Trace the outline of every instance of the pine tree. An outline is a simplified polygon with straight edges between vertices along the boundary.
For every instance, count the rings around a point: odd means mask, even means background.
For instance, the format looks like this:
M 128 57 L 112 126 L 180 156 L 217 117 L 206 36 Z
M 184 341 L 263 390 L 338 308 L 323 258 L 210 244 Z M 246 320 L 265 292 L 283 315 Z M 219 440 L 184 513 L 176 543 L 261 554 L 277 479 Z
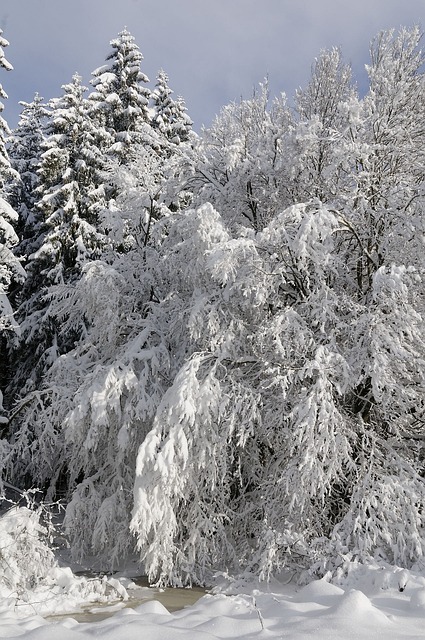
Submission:
M 77 336 L 60 333 L 58 324 L 49 312 L 51 286 L 67 283 L 79 278 L 86 262 L 99 256 L 106 241 L 105 236 L 97 231 L 98 213 L 102 206 L 102 191 L 96 186 L 96 157 L 92 153 L 93 128 L 87 114 L 87 104 L 84 98 L 84 88 L 78 75 L 74 75 L 71 83 L 63 86 L 64 93 L 62 97 L 51 100 L 49 104 L 50 114 L 38 170 L 37 207 L 42 223 L 38 228 L 38 236 L 33 241 L 37 250 L 29 257 L 27 264 L 28 278 L 21 294 L 22 300 L 17 313 L 22 322 L 23 340 L 19 349 L 14 355 L 15 373 L 9 387 L 10 395 L 16 398 L 37 389 L 44 374 L 58 356 L 72 346 Z
M 160 132 L 166 139 L 175 144 L 188 141 L 192 123 L 188 115 L 183 99 L 179 98 L 175 102 L 171 97 L 173 92 L 168 85 L 168 75 L 161 69 L 158 74 L 155 89 L 152 94 L 152 98 L 154 106 L 154 114 L 152 118 L 152 126 Z
M 143 141 L 145 125 L 150 122 L 149 104 L 150 96 L 150 91 L 145 85 L 149 80 L 140 68 L 143 57 L 131 34 L 125 29 L 119 33 L 117 38 L 111 41 L 112 50 L 106 59 L 107 64 L 93 71 L 93 78 L 91 82 L 94 88 L 89 97 L 91 105 L 91 116 L 99 128 L 99 146 L 105 151 L 118 158 L 119 162 L 125 163 L 132 144 Z
M 23 282 L 25 273 L 19 261 L 12 252 L 13 247 L 18 243 L 18 237 L 14 228 L 18 220 L 18 214 L 6 200 L 5 186 L 7 181 L 17 176 L 11 167 L 6 148 L 5 137 L 10 132 L 6 122 L 0 115 L 0 357 L 1 361 L 0 372 L 0 412 L 3 408 L 1 387 L 3 389 L 8 370 L 8 363 L 6 355 L 7 345 L 13 342 L 19 331 L 18 326 L 14 318 L 11 304 L 8 296 L 12 286 Z M 5 57 L 3 49 L 10 43 L 2 37 L 2 33 L 0 29 L 0 67 L 8 71 L 13 68 Z M 7 98 L 7 94 L 0 84 L 0 98 Z M 5 106 L 0 101 L 0 114 Z
M 38 205 L 43 212 L 48 231 L 43 247 L 38 252 L 38 260 L 50 262 L 53 268 L 48 277 L 51 282 L 68 281 L 74 277 L 74 272 L 78 275 L 84 262 L 99 255 L 104 238 L 97 232 L 98 214 L 103 205 L 97 182 L 98 156 L 93 155 L 93 140 L 96 132 L 87 113 L 87 103 L 84 97 L 85 88 L 81 84 L 81 77 L 75 74 L 71 83 L 63 86 L 64 93 L 63 97 L 51 101 L 51 128 L 46 141 L 39 172 L 40 184 L 38 191 L 41 197 Z
M 6 148 L 5 138 L 10 132 L 9 128 L 5 120 L 1 117 L 0 122 L 0 174 L 2 182 L 2 186 L 3 188 L 5 177 L 8 175 L 12 174 Z M 4 52 L 4 48 L 8 46 L 9 42 L 2 36 L 3 31 L 0 31 L 0 67 L 8 72 L 14 68 L 6 58 Z M 3 99 L 7 99 L 7 95 L 2 86 L 0 84 L 0 97 Z M 4 111 L 4 104 L 0 101 L 0 112 Z
M 37 93 L 32 103 L 20 102 L 23 108 L 18 124 L 9 137 L 8 142 L 9 155 L 12 167 L 18 174 L 9 184 L 7 189 L 9 202 L 19 214 L 18 229 L 20 240 L 17 250 L 18 255 L 27 257 L 39 249 L 41 217 L 41 213 L 35 205 L 38 199 L 37 190 L 39 183 L 38 171 L 41 160 L 42 146 L 45 139 L 45 128 L 48 112 L 43 103 L 43 99 Z

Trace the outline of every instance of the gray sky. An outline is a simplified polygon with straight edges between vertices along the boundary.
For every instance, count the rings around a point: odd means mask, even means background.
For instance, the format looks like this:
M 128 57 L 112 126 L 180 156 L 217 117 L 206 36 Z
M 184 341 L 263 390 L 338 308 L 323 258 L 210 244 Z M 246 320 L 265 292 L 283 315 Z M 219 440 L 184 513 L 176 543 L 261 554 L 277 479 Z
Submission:
M 175 95 L 182 95 L 198 131 L 203 123 L 208 126 L 222 106 L 241 97 L 249 97 L 254 87 L 268 74 L 272 96 L 284 91 L 290 96 L 308 80 L 311 64 L 321 49 L 340 46 L 346 60 L 351 63 L 360 89 L 366 86 L 364 64 L 368 62 L 369 42 L 380 30 L 418 24 L 425 29 L 425 0 L 0 0 L 0 26 L 10 43 L 5 54 L 14 67 L 14 71 L 1 73 L 0 81 L 9 96 L 3 115 L 12 127 L 16 125 L 20 109 L 18 100 L 31 101 L 37 90 L 46 100 L 62 94 L 61 85 L 69 82 L 74 72 L 80 73 L 86 86 L 94 69 L 102 65 L 110 49 L 109 42 L 126 26 L 135 38 L 144 57 L 142 70 L 149 76 L 153 88 L 157 72 L 161 67 L 166 71 Z

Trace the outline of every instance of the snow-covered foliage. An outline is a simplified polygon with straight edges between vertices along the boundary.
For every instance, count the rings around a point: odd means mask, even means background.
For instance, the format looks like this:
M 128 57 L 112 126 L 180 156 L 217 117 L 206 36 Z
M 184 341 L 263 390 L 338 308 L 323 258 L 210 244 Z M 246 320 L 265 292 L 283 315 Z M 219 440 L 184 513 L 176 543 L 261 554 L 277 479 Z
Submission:
M 124 163 L 132 143 L 138 142 L 142 139 L 146 123 L 150 121 L 149 102 L 151 93 L 146 84 L 150 81 L 141 70 L 142 55 L 132 36 L 127 29 L 123 29 L 110 43 L 112 51 L 107 55 L 106 64 L 93 71 L 91 83 L 95 89 L 89 96 L 92 117 L 99 127 L 98 133 L 100 144 L 110 153 L 117 156 Z
M 333 534 L 341 545 L 348 519 L 354 519 L 349 535 L 358 534 L 365 547 L 354 545 L 361 557 L 381 546 L 399 562 L 412 560 L 424 551 L 420 532 L 423 486 L 405 440 L 416 436 L 424 386 L 423 320 L 410 300 L 414 273 L 396 267 L 376 271 L 373 303 L 365 307 L 345 292 L 344 257 L 338 254 L 340 223 L 334 213 L 320 204 L 290 206 L 259 233 L 245 232 L 232 239 L 219 214 L 208 204 L 176 220 L 163 248 L 170 247 L 168 268 L 179 275 L 172 314 L 185 318 L 187 357 L 157 410 L 154 426 L 139 450 L 132 526 L 152 579 L 204 581 L 206 567 L 239 563 L 244 566 L 268 557 L 270 543 L 274 546 L 274 569 L 299 560 L 295 542 L 309 541 L 310 555 L 303 563 L 311 562 L 316 552 L 313 541 Z M 389 455 L 394 460 L 391 474 L 395 495 L 408 481 L 415 499 L 409 500 L 411 530 L 404 522 L 406 506 L 391 518 L 406 530 L 396 548 L 390 519 L 382 517 L 391 504 L 391 491 L 375 505 L 376 521 L 368 538 L 360 517 L 365 513 L 371 527 L 370 512 L 363 502 L 367 485 L 385 487 Z M 382 325 L 382 311 L 395 323 Z M 392 298 L 403 311 L 389 310 Z M 268 566 L 255 566 L 260 573 L 268 573 Z M 400 326 L 408 327 L 403 334 L 393 332 Z M 385 309 L 379 292 L 385 289 Z
M 44 147 L 39 171 L 40 185 L 38 189 L 40 196 L 38 206 L 43 212 L 47 227 L 47 233 L 42 246 L 37 252 L 35 260 L 47 264 L 49 268 L 46 274 L 48 280 L 59 283 L 70 278 L 73 271 L 79 270 L 86 261 L 101 254 L 101 248 L 106 240 L 96 231 L 97 215 L 103 204 L 99 202 L 99 193 L 96 182 L 97 159 L 93 152 L 93 142 L 96 130 L 87 113 L 88 103 L 84 98 L 85 89 L 81 84 L 81 77 L 75 74 L 71 83 L 63 86 L 64 94 L 62 98 L 55 99 L 50 102 L 51 116 L 48 134 Z
M 40 226 L 42 225 L 41 212 L 35 205 L 39 198 L 37 191 L 40 179 L 38 173 L 40 165 L 43 144 L 45 140 L 45 132 L 44 127 L 48 114 L 46 107 L 43 103 L 43 99 L 37 93 L 31 103 L 21 102 L 23 109 L 17 126 L 8 139 L 8 148 L 11 164 L 17 175 L 7 186 L 8 200 L 18 213 L 19 217 L 18 223 L 19 243 L 17 249 L 22 256 L 29 256 L 39 248 L 40 236 Z
M 14 228 L 18 219 L 18 214 L 5 198 L 4 186 L 7 180 L 17 175 L 12 169 L 6 147 L 6 136 L 10 131 L 4 119 L 0 117 L 0 255 L 0 294 L 1 298 L 0 315 L 0 335 L 6 329 L 11 327 L 14 323 L 10 316 L 10 305 L 7 297 L 7 293 L 12 281 L 18 282 L 23 280 L 23 270 L 19 262 L 13 255 L 11 250 L 18 242 L 18 237 Z M 0 29 L 0 68 L 9 71 L 13 69 L 12 65 L 8 62 L 4 54 L 3 48 L 9 44 L 7 40 L 2 37 L 2 33 Z M 0 98 L 8 98 L 1 84 L 0 84 Z M 4 110 L 4 106 L 0 101 L 0 112 Z
M 17 325 L 13 317 L 12 309 L 7 295 L 10 288 L 13 283 L 22 283 L 25 277 L 25 272 L 21 264 L 12 251 L 13 247 L 17 245 L 19 240 L 14 228 L 19 216 L 4 198 L 0 196 L 0 295 L 1 299 L 0 308 L 0 334 L 10 330 L 17 332 Z
M 0 568 L 1 577 L 0 586 L 1 598 L 15 597 L 19 599 L 25 597 L 26 592 L 36 587 L 44 578 L 49 571 L 57 564 L 51 545 L 53 534 L 49 512 L 41 506 L 36 507 L 32 497 L 30 493 L 21 501 L 28 506 L 21 506 L 10 504 L 3 498 L 2 508 L 6 503 L 6 512 L 3 507 L 0 517 Z
M 175 137 L 173 127 L 178 118 L 189 125 L 183 109 L 177 119 L 166 75 L 160 71 L 150 110 L 145 76 L 140 71 L 141 54 L 127 30 L 113 41 L 108 64 L 94 73 L 95 90 L 85 102 L 78 77 L 65 87 L 65 98 L 52 102 L 51 129 L 41 161 L 40 205 L 47 220 L 39 249 L 29 263 L 44 262 L 32 292 L 38 302 L 25 320 L 22 364 L 18 362 L 11 423 L 11 454 L 5 454 L 5 468 L 15 482 L 31 482 L 43 487 L 51 495 L 63 490 L 68 502 L 64 525 L 76 554 L 104 554 L 113 564 L 136 546 L 151 581 L 176 584 L 208 583 L 214 570 L 267 579 L 285 569 L 298 574 L 336 572 L 348 558 L 354 562 L 378 558 L 408 567 L 425 556 L 423 501 L 425 389 L 423 222 L 424 202 L 424 80 L 417 28 L 381 35 L 371 44 L 370 91 L 360 99 L 339 50 L 323 51 L 313 65 L 310 83 L 297 93 L 292 111 L 283 95 L 269 103 L 267 85 L 249 99 L 225 107 L 208 131 Z M 42 344 L 42 367 L 28 366 L 33 343 Z M 39 326 L 50 330 L 48 346 L 40 339 Z M 93 210 L 90 193 L 99 197 Z
M 163 247 L 172 273 L 180 317 L 186 318 L 187 357 L 158 409 L 153 427 L 139 451 L 132 527 L 152 580 L 205 581 L 210 566 L 239 564 L 265 575 L 286 565 L 307 566 L 317 559 L 351 551 L 364 559 L 375 553 L 403 565 L 424 556 L 422 458 L 425 368 L 422 267 L 417 244 L 422 239 L 418 211 L 423 211 L 422 174 L 409 173 L 403 162 L 423 150 L 423 132 L 413 104 L 423 104 L 423 83 L 417 51 L 419 32 L 382 35 L 373 46 L 370 93 L 362 102 L 348 86 L 349 74 L 336 50 L 323 55 L 314 67 L 311 87 L 298 95 L 300 119 L 288 128 L 289 153 L 294 154 L 303 128 L 317 127 L 307 155 L 304 137 L 298 154 L 297 191 L 312 199 L 265 218 L 260 226 L 252 214 L 249 231 L 241 228 L 242 219 L 233 203 L 242 190 L 227 191 L 231 179 L 242 173 L 245 189 L 247 171 L 258 166 L 245 152 L 222 161 L 241 121 L 248 131 L 253 120 L 240 118 L 241 106 L 231 106 L 203 137 L 204 165 L 194 173 L 195 198 L 211 197 L 217 210 L 206 205 L 175 219 Z M 398 147 L 390 137 L 375 139 L 387 116 L 408 106 L 409 113 Z M 219 130 L 224 143 L 204 145 Z M 260 121 L 267 123 L 267 112 L 263 98 Z M 391 67 L 393 82 L 383 82 Z M 331 540 L 325 552 L 322 540 Z M 255 155 L 260 158 L 267 141 Z
M 128 598 L 124 586 L 114 579 L 89 579 L 75 576 L 69 567 L 60 567 L 52 549 L 54 530 L 48 509 L 42 505 L 35 508 L 30 495 L 27 506 L 13 505 L 0 515 L 0 596 L 3 608 L 16 611 L 19 615 L 26 616 L 36 613 L 47 613 L 57 610 L 75 607 L 83 603 L 96 602 L 103 603 Z
M 293 202 L 288 194 L 287 168 L 281 154 L 286 153 L 287 139 L 292 129 L 292 117 L 284 95 L 274 100 L 270 111 L 268 107 L 268 88 L 264 83 L 251 99 L 231 104 L 223 108 L 210 129 L 204 130 L 199 143 L 195 151 L 189 183 L 198 197 L 198 203 L 211 202 L 232 225 L 245 225 L 260 230 L 281 210 Z
M 9 129 L 4 119 L 0 116 L 0 382 L 7 374 L 7 359 L 6 354 L 7 346 L 15 342 L 19 333 L 19 328 L 14 316 L 10 296 L 10 289 L 22 283 L 25 277 L 25 272 L 20 262 L 13 252 L 13 248 L 18 244 L 19 239 L 15 230 L 18 219 L 18 214 L 6 199 L 5 186 L 6 181 L 18 177 L 11 166 L 6 148 L 5 139 Z M 13 68 L 6 58 L 3 49 L 10 43 L 2 37 L 2 30 L 0 30 L 0 68 L 8 71 Z M 8 97 L 0 83 L 0 99 Z M 0 413 L 3 413 L 3 396 L 0 390 Z M 0 416 L 0 424 L 7 420 L 4 416 Z M 5 106 L 0 101 L 0 114 Z
M 6 149 L 5 142 L 6 135 L 9 133 L 9 128 L 4 118 L 0 116 L 0 183 L 3 188 L 6 175 L 11 173 L 10 166 Z M 9 42 L 2 36 L 3 31 L 0 29 L 0 67 L 4 70 L 9 71 L 13 69 L 13 67 L 9 61 L 5 58 L 4 48 L 8 46 Z M 6 99 L 8 97 L 1 83 L 0 86 L 0 99 Z M 0 100 L 0 114 L 4 109 L 4 105 Z
M 26 267 L 28 275 L 21 294 L 17 317 L 22 327 L 23 339 L 12 357 L 14 365 L 9 386 L 11 395 L 17 397 L 36 388 L 44 373 L 60 354 L 73 346 L 77 335 L 60 332 L 50 309 L 52 293 L 48 287 L 72 281 L 80 276 L 84 264 L 91 259 L 101 256 L 103 247 L 107 241 L 104 235 L 97 230 L 98 213 L 104 202 L 102 191 L 98 189 L 96 169 L 98 158 L 91 150 L 95 129 L 87 113 L 87 103 L 84 97 L 84 88 L 78 75 L 74 75 L 72 82 L 63 86 L 64 95 L 49 102 L 49 120 L 45 130 L 45 139 L 42 143 L 38 170 L 37 201 L 33 206 L 33 215 L 38 220 L 31 243 L 34 252 L 27 257 Z
M 176 102 L 171 96 L 173 92 L 168 85 L 168 75 L 161 69 L 158 74 L 155 89 L 152 94 L 152 98 L 154 106 L 154 114 L 152 118 L 152 126 L 157 129 L 169 140 L 175 144 L 179 144 L 188 140 L 192 122 L 187 114 L 183 98 L 178 98 Z
M 94 553 L 107 555 L 110 566 L 131 549 L 134 543 L 129 533 L 136 454 L 150 428 L 156 409 L 167 386 L 171 364 L 177 345 L 152 309 L 164 294 L 159 265 L 161 258 L 158 252 L 171 214 L 169 207 L 179 208 L 179 195 L 173 188 L 185 142 L 175 147 L 175 156 L 156 152 L 163 143 L 159 133 L 152 130 L 149 145 L 135 148 L 135 160 L 127 165 L 110 165 L 107 180 L 121 192 L 100 215 L 100 226 L 108 237 L 109 248 L 105 247 L 103 259 L 87 261 L 79 277 L 49 287 L 45 300 L 51 317 L 59 329 L 58 344 L 70 336 L 74 337 L 74 346 L 51 363 L 39 389 L 27 394 L 17 405 L 13 413 L 14 437 L 13 475 L 15 484 L 28 476 L 52 494 L 65 482 L 70 502 L 66 511 L 65 526 L 77 554 Z M 94 535 L 87 537 L 88 518 Z

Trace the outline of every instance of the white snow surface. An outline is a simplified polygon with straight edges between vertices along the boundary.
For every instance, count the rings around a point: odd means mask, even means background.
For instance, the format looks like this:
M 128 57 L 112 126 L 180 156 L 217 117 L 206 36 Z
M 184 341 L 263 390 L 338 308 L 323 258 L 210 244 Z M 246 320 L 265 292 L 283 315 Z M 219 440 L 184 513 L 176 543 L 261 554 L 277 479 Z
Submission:
M 422 638 L 425 618 L 425 579 L 421 574 L 393 568 L 373 566 L 354 566 L 353 570 L 337 585 L 323 579 L 314 581 L 304 587 L 276 582 L 269 585 L 257 585 L 240 595 L 206 594 L 195 604 L 172 614 L 159 602 L 151 599 L 133 608 L 119 604 L 118 611 L 108 618 L 91 622 L 79 622 L 69 615 L 54 619 L 39 616 L 35 604 L 33 613 L 23 617 L 14 607 L 12 600 L 0 600 L 0 638 L 21 638 L 37 640 L 74 640 L 97 637 L 113 640 L 169 640 L 258 639 L 325 640 L 338 639 L 351 640 L 383 638 L 390 640 Z

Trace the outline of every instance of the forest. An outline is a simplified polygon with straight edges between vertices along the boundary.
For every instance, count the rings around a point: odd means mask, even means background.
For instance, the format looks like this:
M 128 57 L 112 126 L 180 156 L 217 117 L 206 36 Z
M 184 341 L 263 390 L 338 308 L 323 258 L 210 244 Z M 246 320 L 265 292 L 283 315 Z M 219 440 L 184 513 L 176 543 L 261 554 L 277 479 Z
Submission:
M 342 570 L 346 561 L 367 562 L 374 558 L 408 569 L 425 558 L 425 288 L 425 81 L 420 28 L 382 32 L 371 42 L 367 91 L 361 95 L 339 48 L 322 51 L 312 65 L 310 81 L 293 96 L 270 97 L 266 80 L 249 97 L 225 106 L 208 129 L 195 133 L 183 98 L 175 96 L 163 69 L 152 84 L 143 72 L 143 55 L 129 31 L 123 30 L 111 41 L 104 64 L 94 71 L 87 89 L 78 74 L 62 87 L 60 97 L 23 102 L 19 125 L 12 130 L 0 119 L 0 461 L 2 494 L 10 499 L 39 490 L 44 505 L 61 503 L 65 508 L 61 530 L 77 560 L 92 557 L 104 568 L 112 570 L 136 551 L 150 582 L 161 585 L 209 585 L 214 573 L 270 579 L 285 568 L 297 576 L 319 576 Z M 0 35 L 1 71 L 13 71 L 4 51 L 9 43 Z M 7 73 L 2 73 L 1 97 L 7 99 Z

